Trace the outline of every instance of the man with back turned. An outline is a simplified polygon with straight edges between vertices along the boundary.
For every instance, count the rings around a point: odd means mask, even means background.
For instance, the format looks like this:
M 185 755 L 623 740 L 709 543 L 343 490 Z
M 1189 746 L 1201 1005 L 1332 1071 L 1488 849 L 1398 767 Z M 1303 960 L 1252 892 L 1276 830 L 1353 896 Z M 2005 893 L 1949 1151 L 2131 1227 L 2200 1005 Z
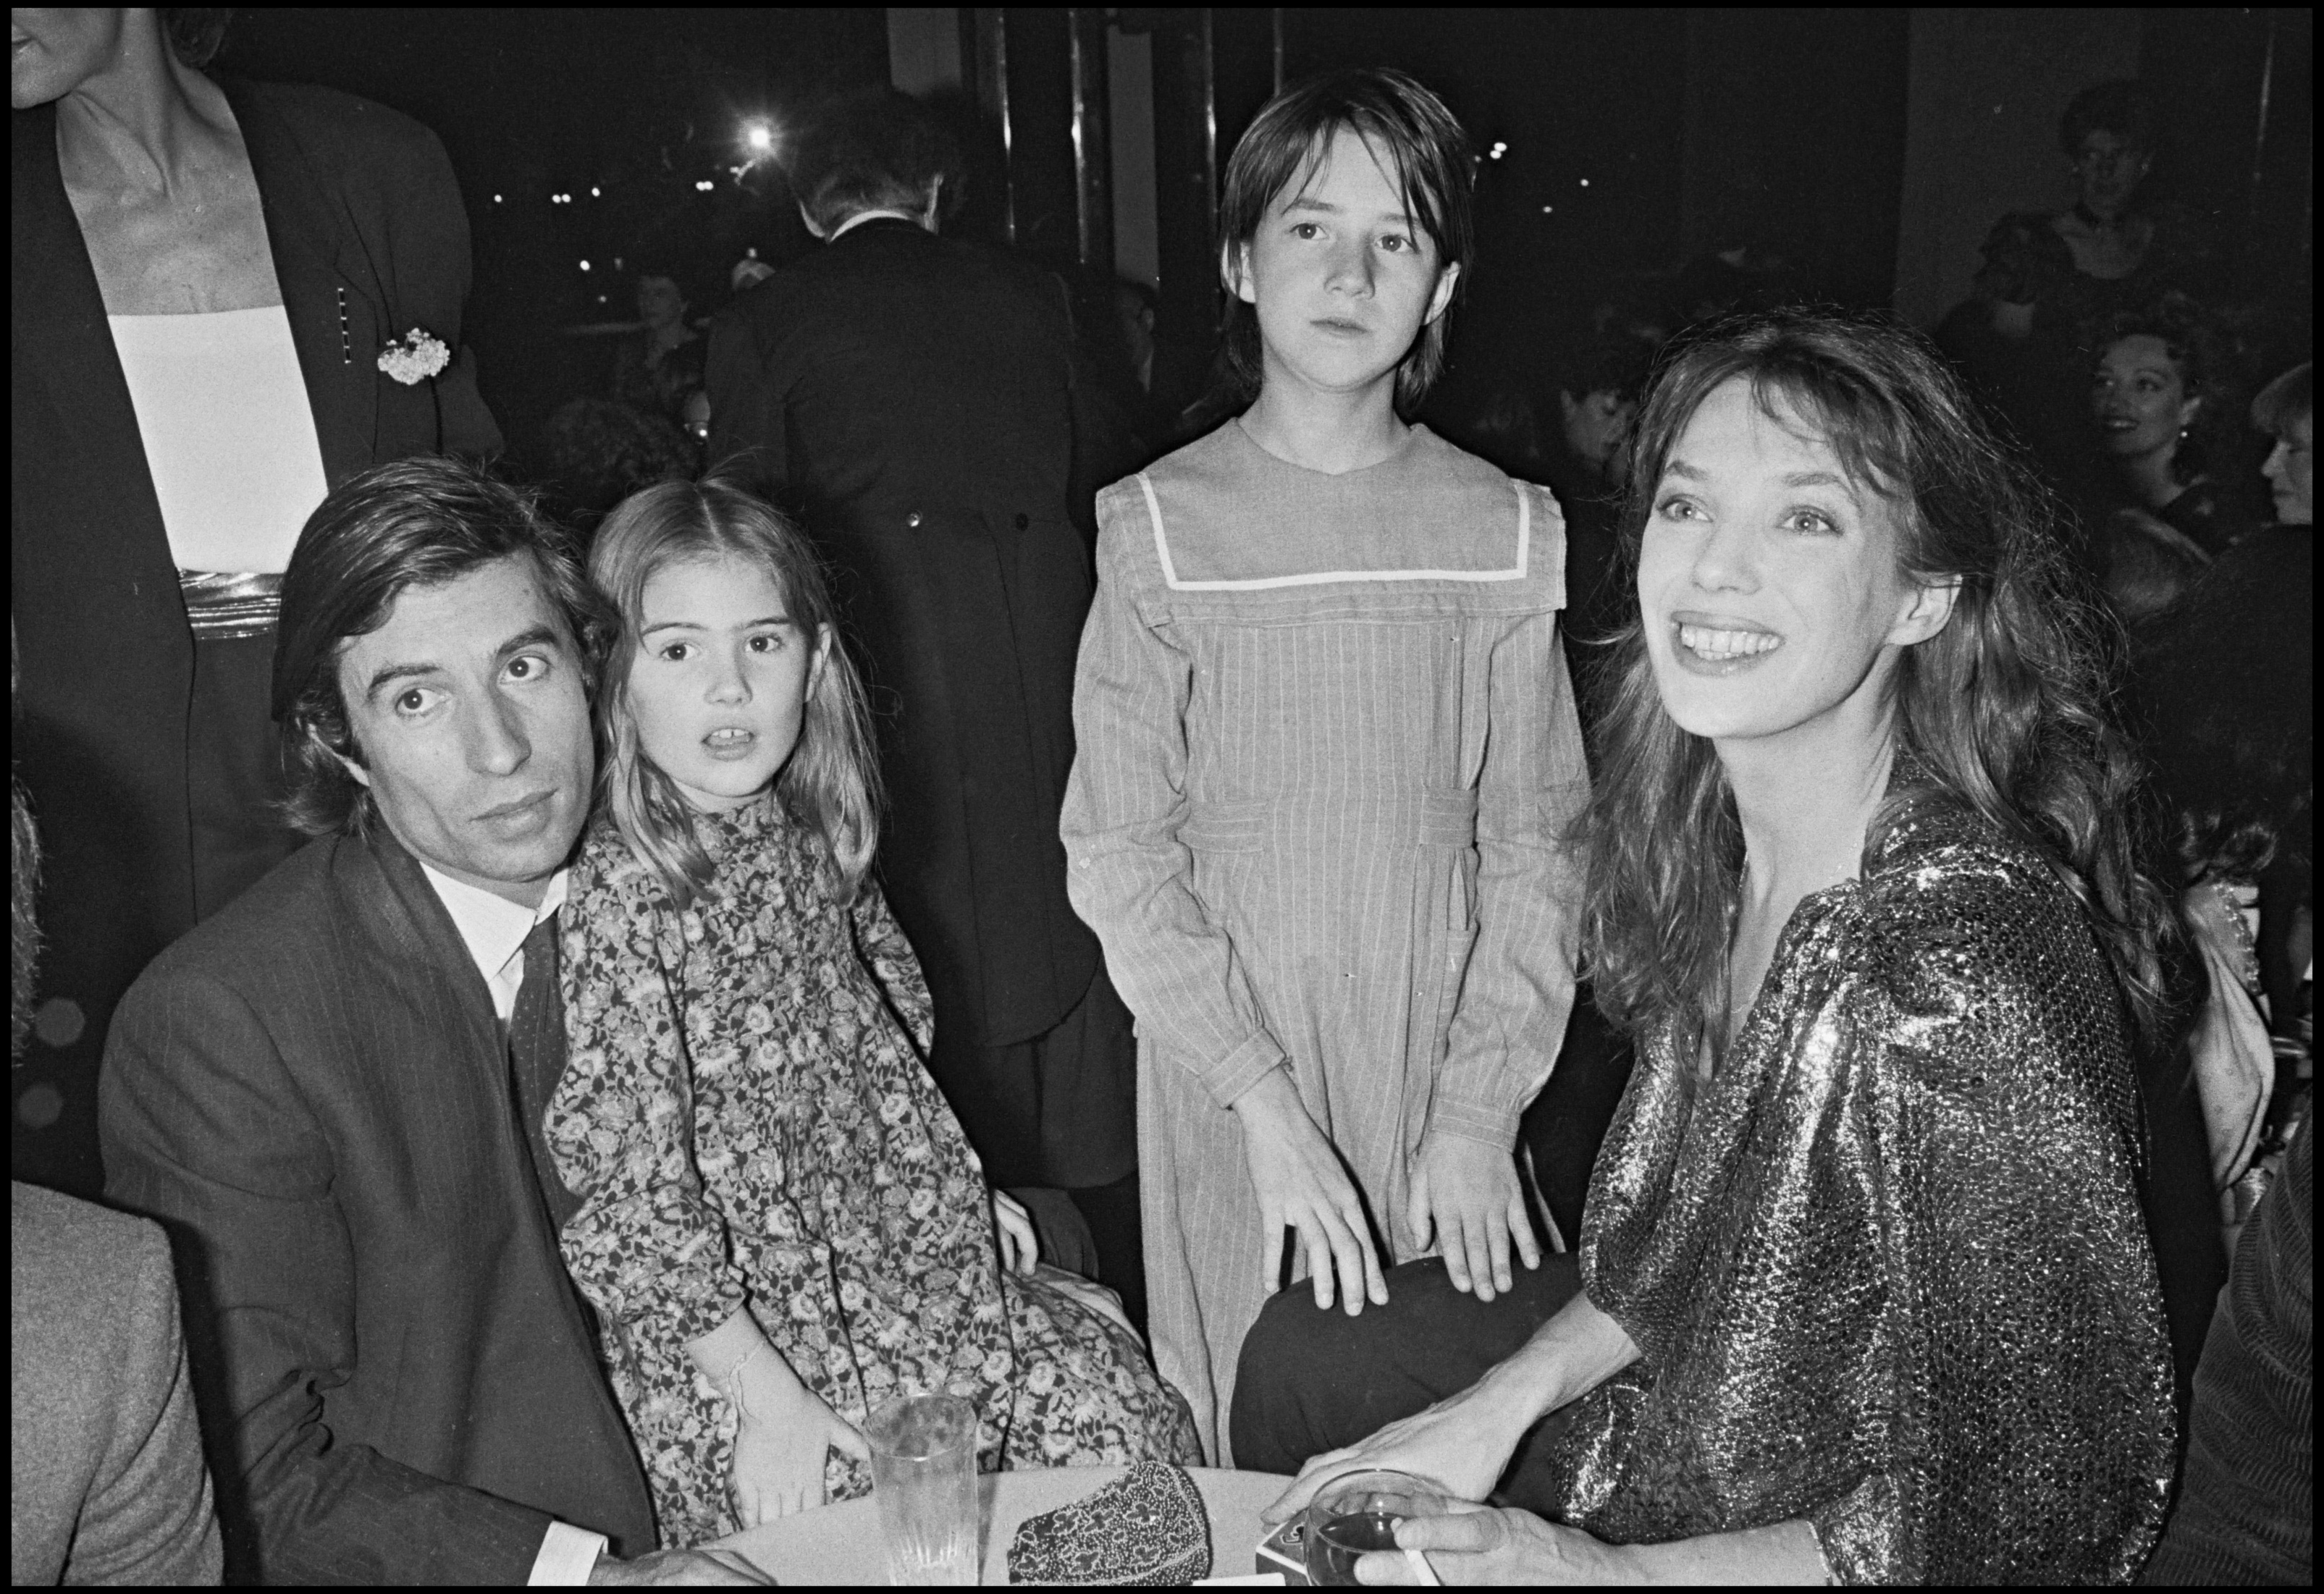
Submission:
M 932 1070 L 997 1185 L 1068 1190 L 1074 1205 L 1033 1200 L 1037 1218 L 1087 1219 L 1101 1278 L 1142 1306 L 1132 1122 L 1134 1043 L 1093 936 L 1070 908 L 1057 821 L 1072 756 L 1071 698 L 1076 649 L 1093 581 L 1084 530 L 1106 428 L 1089 383 L 1078 381 L 1065 296 L 1057 281 L 1003 253 L 938 235 L 960 193 L 958 150 L 941 124 L 908 97 L 886 90 L 838 102 L 802 132 L 785 157 L 805 221 L 825 245 L 750 291 L 714 324 L 708 360 L 713 465 L 752 480 L 796 511 L 828 557 L 871 682 L 892 810 L 880 863 L 888 897 L 926 969 L 936 1014 Z

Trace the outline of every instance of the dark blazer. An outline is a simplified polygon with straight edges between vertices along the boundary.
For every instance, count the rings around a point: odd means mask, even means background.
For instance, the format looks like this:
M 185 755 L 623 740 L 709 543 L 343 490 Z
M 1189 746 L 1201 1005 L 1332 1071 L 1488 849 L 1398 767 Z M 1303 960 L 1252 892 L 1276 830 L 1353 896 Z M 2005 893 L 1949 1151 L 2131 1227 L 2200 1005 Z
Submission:
M 216 1583 L 220 1571 L 219 1540 L 186 1369 L 169 1243 L 155 1224 L 35 1187 L 12 1182 L 12 1582 L 16 1583 Z
M 892 219 L 857 226 L 746 293 L 714 322 L 708 360 L 713 461 L 759 484 L 796 513 L 837 568 L 839 595 L 869 678 L 892 806 L 881 840 L 881 871 L 895 912 L 927 969 L 940 1038 L 998 1046 L 1048 1030 L 1083 997 L 1099 963 L 1099 945 L 1068 905 L 1057 820 L 1072 759 L 1071 695 L 1076 650 L 1094 578 L 1083 531 L 1089 495 L 1074 484 L 1077 415 L 1085 416 L 1061 286 L 1015 258 Z
M 195 1388 L 217 1489 L 230 1574 L 281 1581 L 525 1581 L 551 1516 L 608 1534 L 623 1555 L 652 1546 L 653 1521 L 642 1476 L 558 1251 L 515 1107 L 510 1066 L 487 989 L 419 865 L 382 829 L 372 842 L 330 837 L 309 844 L 155 960 L 122 1002 L 106 1051 L 101 1110 L 109 1200 L 161 1220 L 175 1242 Z
M 12 113 L 12 608 L 23 670 L 15 754 L 44 833 L 42 996 L 75 1004 L 82 1022 L 42 1027 L 43 1040 L 78 1034 L 63 1049 L 69 1077 L 94 1072 L 110 1008 L 146 961 L 195 922 L 186 752 L 194 649 L 166 534 L 94 271 L 58 170 L 53 106 Z M 432 133 L 387 108 L 324 88 L 226 83 L 245 143 L 329 483 L 335 486 L 374 465 L 419 453 L 491 451 L 500 444 L 466 349 L 437 381 L 406 388 L 375 368 L 383 342 L 420 326 L 458 350 L 471 264 L 467 223 L 449 163 Z

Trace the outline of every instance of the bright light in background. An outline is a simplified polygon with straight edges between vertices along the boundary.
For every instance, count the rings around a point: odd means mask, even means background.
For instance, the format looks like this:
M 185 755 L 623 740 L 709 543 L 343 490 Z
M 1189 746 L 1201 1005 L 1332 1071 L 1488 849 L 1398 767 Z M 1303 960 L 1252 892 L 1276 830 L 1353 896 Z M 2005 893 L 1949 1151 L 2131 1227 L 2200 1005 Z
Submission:
M 1500 160 L 1507 152 L 1508 145 L 1503 141 L 1497 141 L 1492 144 L 1488 152 L 1489 158 L 1494 160 Z
M 708 192 L 713 191 L 715 186 L 712 180 L 697 180 L 695 185 L 696 190 L 702 192 Z
M 764 155 L 771 152 L 775 141 L 773 128 L 764 121 L 753 120 L 745 124 L 743 129 L 743 142 L 754 155 Z
M 602 197 L 602 191 L 600 188 L 593 186 L 590 192 L 592 198 L 598 198 Z
M 1580 186 L 1586 187 L 1590 186 L 1590 180 L 1586 179 L 1580 180 Z
M 579 261 L 579 269 L 585 272 L 591 271 L 591 263 L 586 259 Z
M 495 204 L 500 204 L 503 202 L 503 197 L 499 194 L 493 195 L 493 202 Z

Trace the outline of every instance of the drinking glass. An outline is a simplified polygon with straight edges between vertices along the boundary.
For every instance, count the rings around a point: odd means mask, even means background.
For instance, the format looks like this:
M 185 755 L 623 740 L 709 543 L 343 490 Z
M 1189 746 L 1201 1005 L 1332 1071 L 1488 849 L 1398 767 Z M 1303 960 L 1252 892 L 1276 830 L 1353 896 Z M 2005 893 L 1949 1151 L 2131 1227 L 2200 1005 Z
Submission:
M 1383 1551 L 1396 1553 L 1395 1525 L 1405 1518 L 1444 1514 L 1447 1505 L 1440 1488 L 1427 1480 L 1397 1471 L 1374 1470 L 1345 1474 L 1325 1484 L 1308 1506 L 1304 1520 L 1305 1559 L 1309 1582 L 1315 1585 L 1351 1586 L 1357 1584 L 1355 1563 L 1363 1553 Z M 1425 1582 L 1436 1582 L 1434 1570 L 1417 1551 L 1403 1553 Z
M 903 1396 L 889 1402 L 874 1414 L 864 1430 L 872 1449 L 874 1491 L 887 1550 L 890 1583 L 898 1586 L 974 1586 L 980 1574 L 979 1505 L 975 1458 L 977 1426 L 974 1409 L 967 1400 L 949 1396 Z

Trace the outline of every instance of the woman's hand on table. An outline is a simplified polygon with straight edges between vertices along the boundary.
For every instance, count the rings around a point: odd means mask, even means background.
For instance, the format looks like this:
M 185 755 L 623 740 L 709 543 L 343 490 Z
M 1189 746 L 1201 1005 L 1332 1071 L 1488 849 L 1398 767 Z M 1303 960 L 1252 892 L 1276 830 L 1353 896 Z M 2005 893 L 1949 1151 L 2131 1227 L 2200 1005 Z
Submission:
M 1281 1276 L 1285 1229 L 1296 1230 L 1306 1261 L 1316 1306 L 1328 1309 L 1338 1294 L 1349 1315 L 1358 1315 L 1368 1298 L 1376 1306 L 1388 1301 L 1385 1281 L 1355 1184 L 1341 1163 L 1332 1142 L 1310 1116 L 1287 1070 L 1278 1065 L 1241 1095 L 1232 1105 L 1241 1128 L 1247 1165 L 1260 1210 L 1263 1239 L 1262 1287 L 1272 1295 Z
M 1447 1516 L 1406 1518 L 1395 1529 L 1398 1552 L 1372 1552 L 1357 1561 L 1356 1580 L 1365 1585 L 1419 1585 L 1425 1581 L 1407 1552 L 1422 1552 L 1436 1580 L 1445 1586 L 1606 1584 L 1692 1586 L 1828 1583 L 1831 1572 L 1812 1525 L 1803 1519 L 1654 1544 L 1612 1545 L 1576 1528 L 1553 1524 L 1521 1509 L 1459 1507 Z
M 1464 1501 L 1481 1500 L 1495 1486 L 1531 1421 L 1532 1407 L 1499 1393 L 1491 1377 L 1418 1413 L 1389 1424 L 1358 1444 L 1317 1454 L 1303 1467 L 1291 1487 L 1261 1514 L 1264 1523 L 1278 1524 L 1305 1509 L 1323 1486 L 1334 1477 L 1356 1471 L 1384 1470 L 1402 1472 L 1437 1483 L 1450 1495 Z
M 1526 1269 L 1537 1268 L 1541 1261 L 1510 1147 L 1497 1149 L 1485 1142 L 1453 1134 L 1433 1133 L 1425 1137 L 1411 1175 L 1408 1222 L 1416 1249 L 1426 1249 L 1434 1237 L 1454 1287 L 1486 1302 L 1511 1288 L 1510 1256 L 1512 1241 Z
M 1027 1208 L 1006 1193 L 996 1189 L 991 1193 L 991 1206 L 1004 1270 L 1027 1277 L 1034 1274 L 1039 1257 L 1038 1236 Z
M 833 1449 L 868 1463 L 871 1450 L 862 1434 L 798 1379 L 779 1355 L 769 1350 L 741 1370 L 740 1421 L 734 1445 L 731 1486 L 739 1525 L 746 1529 L 826 1503 L 825 1453 Z

